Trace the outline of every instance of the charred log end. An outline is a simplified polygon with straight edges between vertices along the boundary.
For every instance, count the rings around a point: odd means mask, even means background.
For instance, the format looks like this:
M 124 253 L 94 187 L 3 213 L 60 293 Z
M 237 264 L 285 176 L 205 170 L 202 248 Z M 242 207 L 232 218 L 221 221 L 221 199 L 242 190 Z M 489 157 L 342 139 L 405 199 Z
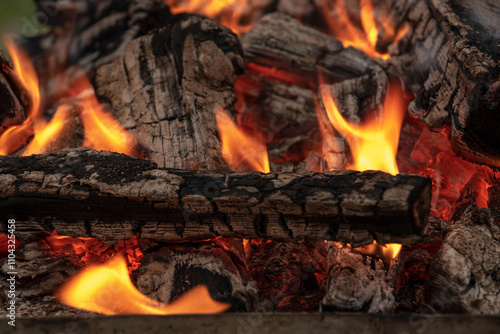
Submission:
M 420 234 L 424 229 L 427 224 L 430 211 L 431 204 L 432 190 L 432 183 L 431 179 L 427 178 L 425 182 L 421 183 L 419 189 L 413 194 L 415 194 L 410 200 L 412 211 L 413 220 L 412 221 L 415 228 L 415 233 Z

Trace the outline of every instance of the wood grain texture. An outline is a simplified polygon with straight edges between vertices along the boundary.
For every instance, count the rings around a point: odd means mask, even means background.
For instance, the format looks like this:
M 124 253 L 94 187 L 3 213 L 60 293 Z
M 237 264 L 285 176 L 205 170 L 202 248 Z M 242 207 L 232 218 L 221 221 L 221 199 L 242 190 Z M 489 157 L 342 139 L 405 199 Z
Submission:
M 408 1 L 390 1 L 390 9 L 396 16 L 413 23 L 413 30 L 399 44 L 391 63 L 398 68 L 397 74 L 416 95 L 416 99 L 411 107 L 411 112 L 432 128 L 439 128 L 451 122 L 452 145 L 456 153 L 466 159 L 498 168 L 500 164 L 500 133 L 497 128 L 500 123 L 500 55 L 499 51 L 500 39 L 497 26 L 493 23 L 500 21 L 500 3 L 496 1 L 430 0 L 425 1 L 412 0 Z
M 371 243 L 374 239 L 381 243 L 394 242 L 405 243 L 414 241 L 427 222 L 430 203 L 431 181 L 424 177 L 400 174 L 395 176 L 376 171 L 359 172 L 341 171 L 318 174 L 263 174 L 256 172 L 233 173 L 160 169 L 152 162 L 122 155 L 82 148 L 75 150 L 20 158 L 0 157 L 0 205 L 2 218 L 13 217 L 18 220 L 17 231 L 18 238 L 36 237 L 36 231 L 42 232 L 56 230 L 59 234 L 77 237 L 92 236 L 108 241 L 127 239 L 139 233 L 140 237 L 169 241 L 204 239 L 214 237 L 265 238 L 281 240 L 338 240 L 355 246 Z
M 498 211 L 487 209 L 474 210 L 470 207 L 455 224 L 449 226 L 441 248 L 434 257 L 431 265 L 425 291 L 425 299 L 429 306 L 435 310 L 441 312 L 476 314 L 498 314 L 500 310 L 500 284 L 499 280 L 500 260 L 500 228 L 498 224 L 499 215 Z
M 99 68 L 95 76 L 94 84 L 97 96 L 104 101 L 108 101 L 116 112 L 116 117 L 124 127 L 136 135 L 139 142 L 148 152 L 149 158 L 162 167 L 189 169 L 229 170 L 221 154 L 221 144 L 218 133 L 215 111 L 219 107 L 231 113 L 235 99 L 232 89 L 238 75 L 244 71 L 243 55 L 237 37 L 228 29 L 211 20 L 192 15 L 184 15 L 168 28 L 155 33 L 135 39 L 126 46 L 123 56 L 118 56 L 114 61 Z

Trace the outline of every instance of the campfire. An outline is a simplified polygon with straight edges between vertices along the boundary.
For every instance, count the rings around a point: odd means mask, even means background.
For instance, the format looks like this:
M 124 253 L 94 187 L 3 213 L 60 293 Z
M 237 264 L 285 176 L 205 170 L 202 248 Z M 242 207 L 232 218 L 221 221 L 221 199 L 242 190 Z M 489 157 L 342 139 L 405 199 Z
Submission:
M 18 318 L 130 314 L 159 315 L 225 313 L 338 312 L 390 315 L 408 313 L 500 314 L 500 232 L 499 133 L 500 69 L 498 23 L 500 7 L 496 3 L 458 0 L 318 0 L 234 0 L 214 1 L 180 0 L 88 0 L 84 2 L 47 0 L 38 2 L 38 13 L 46 15 L 48 26 L 33 36 L 6 37 L 7 54 L 0 53 L 0 269 L 5 276 L 15 276 L 16 297 L 1 296 L 7 306 L 13 299 Z M 7 290 L 13 286 L 5 280 L 1 284 Z

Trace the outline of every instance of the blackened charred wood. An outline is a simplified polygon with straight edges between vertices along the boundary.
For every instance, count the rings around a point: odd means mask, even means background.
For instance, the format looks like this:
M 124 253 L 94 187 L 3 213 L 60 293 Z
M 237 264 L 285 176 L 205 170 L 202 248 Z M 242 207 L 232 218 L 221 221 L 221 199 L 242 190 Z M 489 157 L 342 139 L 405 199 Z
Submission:
M 355 252 L 348 247 L 344 247 L 340 248 L 333 244 L 330 244 L 327 256 L 327 266 L 328 264 L 326 283 L 327 284 L 326 293 L 321 303 L 322 311 L 332 311 L 380 313 L 389 313 L 396 307 L 395 298 L 393 294 L 394 285 L 388 277 L 388 271 L 382 262 L 370 257 Z
M 268 240 L 252 240 L 247 243 L 245 247 L 250 274 L 259 287 L 259 294 L 260 300 L 259 311 L 302 312 L 317 312 L 325 292 L 324 285 L 324 279 L 326 268 L 326 249 L 324 241 L 318 242 L 280 242 Z
M 334 38 L 302 24 L 289 16 L 279 13 L 274 13 L 265 16 L 246 34 L 242 38 L 242 45 L 248 61 L 261 65 L 272 67 L 307 77 L 313 82 L 317 80 L 318 70 L 324 75 L 336 81 L 340 81 L 372 72 L 374 76 L 384 71 L 371 58 L 360 51 L 351 47 L 345 49 L 341 42 Z
M 13 125 L 19 124 L 23 122 L 26 116 L 25 107 L 23 106 L 21 98 L 18 94 L 19 87 L 16 87 L 12 76 L 12 69 L 10 65 L 0 49 L 0 134 L 5 129 Z
M 447 123 L 451 123 L 452 147 L 457 154 L 471 161 L 489 165 L 496 168 L 500 167 L 500 133 L 497 128 L 500 121 L 500 61 L 498 25 L 500 18 L 500 3 L 496 1 L 438 0 L 419 0 L 403 1 L 392 0 L 390 7 L 395 16 L 404 18 L 413 24 L 413 29 L 399 44 L 398 50 L 392 50 L 399 56 L 391 58 L 391 63 L 398 68 L 397 75 L 402 78 L 417 98 L 409 109 L 431 128 L 441 128 Z
M 202 239 L 214 237 L 265 238 L 281 240 L 338 240 L 356 246 L 370 243 L 375 240 L 380 243 L 394 242 L 403 243 L 415 241 L 426 224 L 430 205 L 431 183 L 428 178 L 402 174 L 395 176 L 376 171 L 359 172 L 351 171 L 339 171 L 322 174 L 263 174 L 256 172 L 233 173 L 160 169 L 152 162 L 118 154 L 82 148 L 75 150 L 20 158 L 0 157 L 0 215 L 3 220 L 2 230 L 6 229 L 7 216 L 18 220 L 16 227 L 18 238 L 36 235 L 35 230 L 48 231 L 56 230 L 59 234 L 78 237 L 91 236 L 106 240 L 120 240 L 130 238 L 139 232 L 139 237 L 171 241 Z
M 199 285 L 206 285 L 213 299 L 231 304 L 231 311 L 247 312 L 255 309 L 257 298 L 257 289 L 248 272 L 245 255 L 241 239 L 231 239 L 217 238 L 217 239 L 199 242 L 167 244 L 157 250 L 145 255 L 141 262 L 141 267 L 136 271 L 134 279 L 139 290 L 151 298 L 166 303 L 170 303 L 187 291 Z
M 498 223 L 499 215 L 498 211 L 489 209 L 474 210 L 471 206 L 457 222 L 449 226 L 441 248 L 433 257 L 424 294 L 428 306 L 437 312 L 479 314 L 498 314 L 500 310 L 500 299 L 498 293 L 500 289 L 499 275 L 500 265 L 500 228 Z
M 233 86 L 238 74 L 244 72 L 244 63 L 241 47 L 237 38 L 231 31 L 212 20 L 192 15 L 184 15 L 173 25 L 156 33 L 135 39 L 126 46 L 123 55 L 98 69 L 94 81 L 97 96 L 102 100 L 109 102 L 116 113 L 116 117 L 124 127 L 136 135 L 139 142 L 149 153 L 149 157 L 161 167 L 189 169 L 229 170 L 222 156 L 221 143 L 217 133 L 217 125 L 215 112 L 219 107 L 231 112 L 235 101 Z
M 37 0 L 37 17 L 43 20 L 42 24 L 47 25 L 47 29 L 30 37 L 18 37 L 19 41 L 30 51 L 39 74 L 42 78 L 42 82 L 69 67 L 76 65 L 88 73 L 92 73 L 97 67 L 112 60 L 121 53 L 127 44 L 136 37 L 146 34 L 155 29 L 168 25 L 171 14 L 163 0 L 91 0 L 83 2 L 73 1 Z

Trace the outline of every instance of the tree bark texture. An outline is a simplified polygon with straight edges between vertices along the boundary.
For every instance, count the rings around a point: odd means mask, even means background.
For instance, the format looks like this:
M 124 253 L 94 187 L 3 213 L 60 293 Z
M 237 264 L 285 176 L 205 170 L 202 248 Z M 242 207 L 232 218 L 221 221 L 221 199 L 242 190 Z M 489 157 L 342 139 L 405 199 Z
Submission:
M 413 23 L 413 30 L 399 44 L 399 48 L 394 52 L 400 54 L 390 62 L 398 68 L 397 74 L 416 95 L 416 99 L 411 107 L 411 112 L 432 128 L 443 127 L 446 121 L 452 124 L 452 142 L 455 152 L 464 158 L 496 168 L 500 167 L 500 133 L 497 128 L 500 123 L 500 62 L 498 24 L 500 17 L 500 3 L 496 1 L 434 0 L 421 1 L 411 0 L 409 1 L 391 1 L 390 7 L 395 15 Z
M 189 169 L 229 170 L 221 154 L 221 145 L 218 134 L 215 112 L 218 106 L 232 113 L 235 99 L 232 89 L 237 77 L 244 69 L 243 55 L 237 37 L 228 29 L 211 20 L 192 15 L 181 17 L 169 28 L 134 40 L 127 45 L 122 56 L 118 56 L 112 63 L 104 65 L 97 70 L 94 82 L 97 96 L 102 100 L 108 101 L 116 112 L 117 119 L 138 138 L 139 143 L 148 151 L 149 158 L 162 167 Z
M 120 240 L 130 238 L 139 232 L 139 237 L 170 241 L 201 239 L 216 237 L 263 238 L 282 240 L 336 240 L 350 243 L 353 247 L 377 241 L 381 243 L 394 242 L 404 243 L 414 241 L 426 225 L 430 204 L 431 181 L 425 177 L 402 174 L 395 176 L 376 171 L 359 172 L 351 171 L 339 171 L 322 174 L 262 174 L 257 172 L 231 173 L 160 169 L 152 162 L 122 155 L 82 148 L 74 150 L 20 158 L 0 157 L 0 203 L 2 219 L 13 216 L 18 221 L 17 237 L 34 237 L 37 231 L 56 231 L 60 234 L 77 237 L 91 236 L 106 240 Z

